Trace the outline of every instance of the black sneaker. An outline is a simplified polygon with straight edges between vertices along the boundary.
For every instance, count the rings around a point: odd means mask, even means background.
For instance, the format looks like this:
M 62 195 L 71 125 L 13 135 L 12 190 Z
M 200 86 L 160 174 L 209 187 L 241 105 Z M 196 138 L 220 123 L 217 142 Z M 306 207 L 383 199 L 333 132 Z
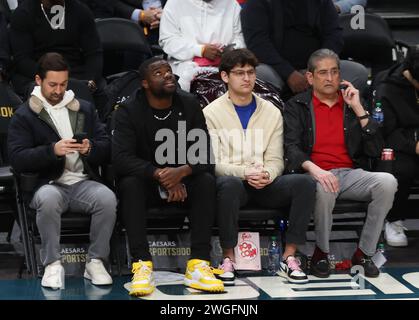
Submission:
M 306 274 L 304 273 L 300 267 L 300 261 L 296 258 L 293 256 L 288 256 L 286 260 L 282 261 L 280 264 L 280 268 L 278 272 L 278 275 L 285 278 L 291 283 L 306 283 L 308 282 L 308 278 Z
M 352 259 L 352 265 L 359 265 L 363 267 L 364 271 L 364 275 L 367 277 L 375 278 L 379 276 L 380 272 L 379 270 L 373 262 L 370 257 L 366 256 L 365 257 L 360 259 L 354 255 Z
M 311 274 L 319 278 L 327 278 L 329 277 L 331 272 L 330 268 L 330 264 L 328 259 L 326 258 L 327 259 L 323 259 L 316 261 L 311 261 L 310 268 Z

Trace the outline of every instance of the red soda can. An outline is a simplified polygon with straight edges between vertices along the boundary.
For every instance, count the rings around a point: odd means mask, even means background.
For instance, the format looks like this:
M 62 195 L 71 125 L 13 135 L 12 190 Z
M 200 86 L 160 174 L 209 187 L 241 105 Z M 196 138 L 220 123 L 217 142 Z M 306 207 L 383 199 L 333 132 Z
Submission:
M 381 159 L 382 160 L 394 160 L 394 153 L 393 149 L 387 148 L 386 148 L 382 150 Z

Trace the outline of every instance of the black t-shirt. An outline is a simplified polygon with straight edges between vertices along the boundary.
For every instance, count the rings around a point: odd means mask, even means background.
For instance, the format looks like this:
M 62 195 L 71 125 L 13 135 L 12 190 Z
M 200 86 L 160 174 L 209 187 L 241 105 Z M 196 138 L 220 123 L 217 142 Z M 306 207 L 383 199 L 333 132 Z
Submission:
M 179 132 L 178 123 L 180 119 L 179 116 L 180 111 L 175 105 L 167 109 L 154 109 L 150 105 L 148 115 L 150 120 L 146 122 L 146 127 L 147 137 L 150 144 L 150 148 L 155 157 L 153 165 L 157 167 L 178 167 L 179 160 L 178 149 L 179 148 L 178 141 Z M 157 142 L 156 135 L 159 132 L 161 138 Z M 162 155 L 163 159 L 156 159 L 161 157 Z M 161 161 L 166 160 L 165 163 Z

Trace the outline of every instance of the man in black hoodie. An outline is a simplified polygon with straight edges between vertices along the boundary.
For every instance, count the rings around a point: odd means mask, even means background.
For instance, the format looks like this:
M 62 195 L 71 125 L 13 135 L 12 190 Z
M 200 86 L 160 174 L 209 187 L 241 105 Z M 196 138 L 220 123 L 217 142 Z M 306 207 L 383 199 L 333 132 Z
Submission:
M 419 176 L 419 144 L 418 140 L 419 130 L 419 44 L 410 49 L 405 61 L 400 65 L 394 67 L 389 70 L 388 75 L 379 89 L 381 96 L 384 115 L 384 133 L 386 141 L 386 146 L 393 149 L 395 154 L 395 160 L 393 169 L 393 173 L 398 181 L 398 190 L 395 196 L 394 205 L 387 217 L 387 222 L 385 228 L 385 238 L 388 244 L 392 246 L 407 246 L 408 242 L 404 230 L 402 222 L 409 210 L 408 205 L 409 190 L 413 183 Z

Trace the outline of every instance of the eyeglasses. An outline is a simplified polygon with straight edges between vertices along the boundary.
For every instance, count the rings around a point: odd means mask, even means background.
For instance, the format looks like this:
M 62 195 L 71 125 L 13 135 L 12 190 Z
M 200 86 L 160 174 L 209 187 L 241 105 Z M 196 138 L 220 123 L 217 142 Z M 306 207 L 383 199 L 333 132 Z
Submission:
M 237 76 L 237 77 L 244 78 L 247 73 L 247 75 L 249 78 L 257 76 L 256 75 L 256 71 L 253 69 L 249 70 L 231 70 L 230 73 L 231 73 Z
M 318 76 L 322 78 L 326 78 L 330 75 L 331 77 L 335 77 L 339 75 L 340 74 L 340 70 L 338 69 L 332 69 L 330 70 L 321 70 L 317 72 Z

